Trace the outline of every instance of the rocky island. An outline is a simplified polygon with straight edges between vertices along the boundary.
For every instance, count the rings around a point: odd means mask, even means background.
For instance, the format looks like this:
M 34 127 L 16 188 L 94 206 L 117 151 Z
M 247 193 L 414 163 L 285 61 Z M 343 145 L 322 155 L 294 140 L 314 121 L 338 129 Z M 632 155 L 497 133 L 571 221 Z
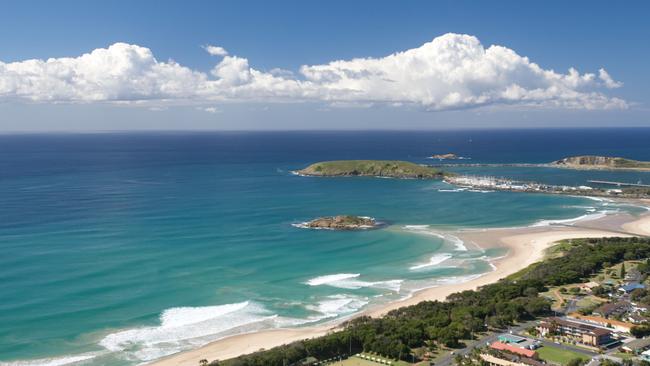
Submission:
M 650 162 L 633 160 L 619 157 L 593 156 L 588 155 L 586 156 L 576 156 L 564 158 L 553 162 L 546 166 L 559 167 L 573 169 L 596 170 L 633 170 L 650 171 Z
M 447 174 L 439 170 L 431 167 L 423 166 L 411 162 L 401 161 L 373 160 L 343 160 L 339 161 L 329 161 L 316 163 L 293 173 L 304 176 L 338 177 L 339 176 L 359 176 L 382 177 L 409 179 L 442 179 Z
M 323 217 L 299 224 L 295 224 L 294 226 L 304 228 L 337 230 L 362 230 L 375 228 L 380 226 L 374 218 L 369 217 L 346 215 L 337 215 L 339 216 Z

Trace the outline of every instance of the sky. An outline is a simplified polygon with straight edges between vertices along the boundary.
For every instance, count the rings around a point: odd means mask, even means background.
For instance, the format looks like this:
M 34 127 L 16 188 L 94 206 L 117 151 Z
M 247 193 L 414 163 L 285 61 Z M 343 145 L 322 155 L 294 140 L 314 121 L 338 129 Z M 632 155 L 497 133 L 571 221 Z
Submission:
M 22 1 L 4 1 L 0 15 L 0 132 L 27 131 L 218 130 L 428 129 L 650 126 L 650 21 L 650 3 L 646 1 L 611 2 L 601 1 L 227 1 Z

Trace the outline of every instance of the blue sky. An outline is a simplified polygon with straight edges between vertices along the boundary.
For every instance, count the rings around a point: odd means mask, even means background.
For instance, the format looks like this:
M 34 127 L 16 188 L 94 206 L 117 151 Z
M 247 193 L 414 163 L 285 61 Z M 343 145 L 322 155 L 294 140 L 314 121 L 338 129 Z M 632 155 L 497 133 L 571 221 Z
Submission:
M 5 66 L 4 76 L 0 66 L 0 131 L 30 130 L 219 129 L 401 129 L 572 126 L 649 126 L 650 80 L 650 27 L 647 17 L 650 7 L 647 2 L 561 1 L 532 2 L 516 1 L 474 2 L 452 1 L 258 1 L 113 1 L 109 2 L 67 1 L 14 1 L 5 3 L 0 14 L 0 60 Z M 64 59 L 57 67 L 39 70 L 38 88 L 33 88 L 33 70 L 25 59 L 76 58 L 97 49 L 105 49 L 118 41 L 130 46 L 112 50 L 120 55 L 146 51 L 166 68 L 170 59 L 183 68 L 165 81 L 174 85 L 187 80 L 188 72 L 201 73 L 196 81 L 170 93 L 168 86 L 140 88 L 141 84 L 154 83 L 163 76 L 149 72 L 147 64 L 115 77 L 133 81 L 145 74 L 150 78 L 137 85 L 115 85 L 95 74 L 89 76 L 96 89 L 87 89 L 88 80 L 70 82 L 70 73 L 79 73 L 81 61 L 69 66 Z M 431 61 L 440 53 L 451 52 L 452 63 L 462 63 L 464 59 L 453 53 L 457 45 L 484 50 L 495 44 L 512 51 L 522 59 L 511 60 L 508 54 L 499 54 L 491 76 L 477 75 L 472 71 L 494 60 L 478 60 L 452 82 L 436 76 L 417 78 L 427 70 L 415 70 L 409 75 L 395 65 L 405 61 L 385 59 L 389 54 L 418 48 L 449 32 L 474 38 L 438 38 L 442 44 L 417 54 L 424 67 L 447 71 L 450 64 Z M 544 76 L 522 63 L 523 58 L 566 81 L 556 81 L 556 76 Z M 210 56 L 201 45 L 222 46 L 229 55 Z M 377 62 L 331 65 L 332 61 L 371 58 Z M 609 84 L 598 74 L 601 67 L 612 79 Z M 319 65 L 306 74 L 301 71 L 301 65 Z M 578 83 L 568 73 L 574 67 L 582 81 Z M 261 79 L 277 77 L 272 86 Z M 360 74 L 334 80 L 352 71 Z M 191 89 L 208 89 L 197 96 Z M 512 67 L 526 68 L 507 75 Z M 523 89 L 513 92 L 512 84 Z M 296 90 L 286 92 L 287 85 Z

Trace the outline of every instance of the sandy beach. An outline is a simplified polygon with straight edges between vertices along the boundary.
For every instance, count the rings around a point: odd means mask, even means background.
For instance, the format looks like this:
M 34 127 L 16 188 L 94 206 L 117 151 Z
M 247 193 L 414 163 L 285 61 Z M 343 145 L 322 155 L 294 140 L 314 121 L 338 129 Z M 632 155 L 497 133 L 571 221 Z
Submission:
M 456 292 L 475 289 L 481 286 L 495 282 L 528 266 L 542 259 L 546 250 L 556 242 L 564 239 L 629 236 L 636 235 L 650 236 L 650 212 L 637 217 L 632 216 L 610 215 L 600 219 L 576 223 L 570 226 L 555 226 L 470 230 L 453 233 L 466 243 L 475 245 L 484 249 L 496 247 L 508 248 L 507 255 L 492 262 L 496 269 L 473 280 L 458 284 L 440 286 L 419 291 L 406 299 L 366 310 L 362 315 L 381 316 L 394 309 L 427 300 L 443 300 L 449 295 Z M 156 366 L 196 366 L 201 359 L 213 360 L 218 359 L 222 360 L 264 349 L 270 348 L 302 339 L 320 336 L 336 328 L 337 324 L 331 324 L 311 327 L 288 329 L 277 329 L 230 337 L 210 343 L 200 348 L 179 353 L 151 363 Z M 643 204 L 650 206 L 650 201 L 645 200 Z

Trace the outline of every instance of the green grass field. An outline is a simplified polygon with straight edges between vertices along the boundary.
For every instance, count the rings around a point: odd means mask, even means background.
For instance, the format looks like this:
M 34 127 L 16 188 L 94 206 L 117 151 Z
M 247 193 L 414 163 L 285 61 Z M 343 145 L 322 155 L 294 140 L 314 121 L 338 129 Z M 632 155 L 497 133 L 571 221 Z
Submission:
M 379 363 L 362 359 L 358 357 L 350 357 L 348 359 L 331 363 L 327 365 L 338 366 L 373 366 L 386 365 Z M 398 366 L 406 366 L 411 364 L 402 361 L 394 362 L 393 365 Z
M 565 365 L 571 360 L 576 358 L 580 358 L 584 360 L 589 360 L 589 357 L 579 353 L 555 347 L 549 346 L 544 346 L 537 350 L 540 358 L 548 362 L 552 362 L 560 364 Z

